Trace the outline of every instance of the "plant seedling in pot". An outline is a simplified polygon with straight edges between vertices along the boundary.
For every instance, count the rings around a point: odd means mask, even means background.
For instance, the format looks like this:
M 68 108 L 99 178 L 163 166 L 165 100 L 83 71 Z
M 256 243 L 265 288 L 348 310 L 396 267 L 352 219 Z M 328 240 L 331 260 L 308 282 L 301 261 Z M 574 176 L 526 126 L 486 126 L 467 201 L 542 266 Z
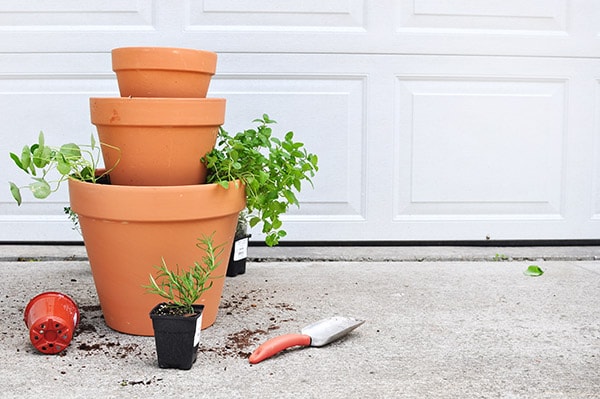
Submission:
M 234 240 L 231 251 L 226 275 L 229 277 L 234 277 L 245 273 L 246 269 L 247 255 L 248 243 L 251 236 L 248 232 L 247 210 L 245 209 L 239 213 L 238 218 Z
M 175 368 L 189 370 L 196 359 L 201 327 L 202 313 L 204 306 L 196 304 L 203 294 L 212 287 L 214 279 L 224 277 L 211 275 L 219 265 L 217 259 L 223 250 L 223 244 L 214 247 L 212 236 L 198 239 L 197 247 L 205 253 L 200 262 L 196 262 L 186 271 L 180 270 L 178 266 L 174 271 L 169 268 L 164 259 L 158 269 L 156 277 L 149 275 L 150 285 L 144 286 L 148 293 L 159 295 L 168 301 L 159 304 L 151 310 L 150 315 L 153 325 L 159 368 Z

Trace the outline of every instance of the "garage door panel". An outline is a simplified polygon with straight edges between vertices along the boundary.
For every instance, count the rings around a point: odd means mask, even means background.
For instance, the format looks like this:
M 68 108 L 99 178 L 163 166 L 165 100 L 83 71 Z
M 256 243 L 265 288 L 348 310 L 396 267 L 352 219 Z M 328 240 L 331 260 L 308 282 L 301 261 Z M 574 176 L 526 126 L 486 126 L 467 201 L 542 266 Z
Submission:
M 483 33 L 496 30 L 519 33 L 530 31 L 565 31 L 567 24 L 567 0 L 505 0 L 491 1 L 457 0 L 452 1 L 436 0 L 405 0 L 398 3 L 398 10 L 400 25 L 400 30 L 406 27 L 424 29 L 442 29 L 477 30 Z
M 320 170 L 313 180 L 314 191 L 307 182 L 305 188 L 298 196 L 301 205 L 299 209 L 293 208 L 289 211 L 297 219 L 321 217 L 334 218 L 338 220 L 364 218 L 366 207 L 363 194 L 366 180 L 365 149 L 365 77 L 341 75 L 275 75 L 239 76 L 229 73 L 215 79 L 212 85 L 210 95 L 227 98 L 227 121 L 224 128 L 232 133 L 254 126 L 249 122 L 265 113 L 279 122 L 273 128 L 276 134 L 282 135 L 291 130 L 295 132 L 295 138 L 304 143 L 309 151 L 321 155 L 319 163 Z
M 566 83 L 560 80 L 536 81 L 484 80 L 480 78 L 440 78 L 436 79 L 411 77 L 397 80 L 398 145 L 399 149 L 395 169 L 400 172 L 395 191 L 395 220 L 418 220 L 421 216 L 430 221 L 432 217 L 464 219 L 472 219 L 474 215 L 505 219 L 518 218 L 541 218 L 561 219 L 563 208 L 563 145 L 565 141 Z
M 97 0 L 53 2 L 34 0 L 23 2 L 18 2 L 3 0 L 0 4 L 0 30 L 67 30 L 76 32 L 78 30 L 114 30 L 124 27 L 136 27 L 140 29 L 153 29 L 154 14 L 154 1 Z
M 600 51 L 597 21 L 600 17 L 600 2 L 589 1 L 571 2 L 564 0 L 499 0 L 487 1 L 465 0 L 448 1 L 436 0 L 333 0 L 329 1 L 215 0 L 136 0 L 45 2 L 40 0 L 23 2 L 0 0 L 0 31 L 3 35 L 0 52 L 106 52 L 115 47 L 137 45 L 199 47 L 225 53 L 255 53 L 444 54 L 554 56 L 599 56 Z
M 188 8 L 189 12 L 187 30 L 219 30 L 284 31 L 294 32 L 299 31 L 323 32 L 365 30 L 365 0 L 330 0 L 325 2 L 318 0 L 311 0 L 302 2 L 287 0 L 282 1 L 258 0 L 250 2 L 242 0 L 189 0 Z

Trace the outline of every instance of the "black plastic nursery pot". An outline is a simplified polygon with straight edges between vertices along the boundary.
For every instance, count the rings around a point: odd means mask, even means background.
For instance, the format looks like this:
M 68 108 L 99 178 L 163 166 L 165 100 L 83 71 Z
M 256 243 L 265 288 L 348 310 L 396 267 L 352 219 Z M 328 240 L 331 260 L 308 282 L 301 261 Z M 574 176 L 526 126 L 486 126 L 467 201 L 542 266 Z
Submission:
M 247 251 L 249 239 L 251 237 L 250 233 L 242 236 L 236 237 L 233 243 L 226 274 L 227 277 L 234 277 L 238 275 L 244 274 L 246 271 Z
M 204 305 L 192 305 L 196 314 L 181 316 L 160 314 L 158 311 L 166 303 L 160 303 L 150 311 L 150 317 L 152 320 L 159 368 L 174 368 L 188 371 L 196 360 L 202 321 L 202 313 L 204 309 Z

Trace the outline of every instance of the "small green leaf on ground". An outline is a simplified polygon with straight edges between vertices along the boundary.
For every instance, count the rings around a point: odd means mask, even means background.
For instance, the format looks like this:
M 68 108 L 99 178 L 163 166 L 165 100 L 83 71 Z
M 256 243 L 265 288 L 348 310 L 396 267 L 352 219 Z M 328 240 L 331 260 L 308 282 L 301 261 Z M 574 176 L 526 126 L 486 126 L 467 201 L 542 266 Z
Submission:
M 535 265 L 530 265 L 524 272 L 525 275 L 527 276 L 531 276 L 535 277 L 536 276 L 540 276 L 544 273 L 542 269 L 539 266 Z

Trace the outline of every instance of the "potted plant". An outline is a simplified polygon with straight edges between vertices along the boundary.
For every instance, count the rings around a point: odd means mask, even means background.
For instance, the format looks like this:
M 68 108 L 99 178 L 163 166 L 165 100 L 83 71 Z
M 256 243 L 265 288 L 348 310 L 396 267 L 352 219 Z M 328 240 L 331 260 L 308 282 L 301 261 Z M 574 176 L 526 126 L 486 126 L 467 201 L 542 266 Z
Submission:
M 224 243 L 216 275 L 225 276 L 239 212 L 247 206 L 248 212 L 248 225 L 252 227 L 261 223 L 267 245 L 276 245 L 285 234 L 280 217 L 292 204 L 299 205 L 294 192 L 300 191 L 302 182 L 310 179 L 318 169 L 316 155 L 308 153 L 301 142 L 294 141 L 293 132 L 287 132 L 282 140 L 273 135 L 270 125 L 276 122 L 266 115 L 254 121 L 258 126 L 231 136 L 221 127 L 216 147 L 202 159 L 207 168 L 207 184 L 175 186 L 130 186 L 116 185 L 110 181 L 110 171 L 97 170 L 99 147 L 93 141 L 89 151 L 79 150 L 84 147 L 70 144 L 56 148 L 47 146 L 42 135 L 34 146 L 25 146 L 20 156 L 11 152 L 11 157 L 20 169 L 32 176 L 33 182 L 27 187 L 36 198 L 45 198 L 58 188 L 61 182 L 68 180 L 71 209 L 77 216 L 90 262 L 92 272 L 106 323 L 113 329 L 135 335 L 153 335 L 152 326 L 145 314 L 146 310 L 156 305 L 156 301 L 151 297 L 143 295 L 141 285 L 148 273 L 148 265 L 154 264 L 163 257 L 171 264 L 192 264 L 195 254 L 189 251 L 199 234 L 215 232 L 214 241 Z M 216 320 L 224 279 L 214 280 L 213 289 L 201 298 L 205 308 L 202 320 L 203 329 L 212 325 Z M 16 201 L 21 204 L 21 188 L 10 182 L 11 191 Z
M 249 238 L 252 236 L 248 232 L 247 210 L 244 210 L 239 213 L 234 239 L 227 270 L 227 277 L 234 277 L 238 275 L 246 273 L 246 267 Z
M 196 246 L 204 252 L 202 259 L 185 270 L 180 270 L 178 265 L 174 272 L 167 265 L 164 259 L 158 269 L 156 278 L 150 274 L 150 284 L 144 287 L 149 293 L 158 295 L 166 300 L 155 306 L 149 313 L 153 327 L 159 368 L 176 368 L 188 371 L 196 360 L 201 330 L 201 322 L 204 305 L 197 305 L 198 301 L 206 291 L 212 288 L 215 278 L 212 274 L 219 266 L 218 254 L 223 251 L 222 245 L 214 246 L 212 236 L 198 238 Z
M 98 145 L 81 146 L 70 143 L 56 148 L 45 144 L 44 134 L 40 134 L 37 142 L 30 146 L 25 146 L 20 156 L 11 152 L 11 157 L 20 169 L 32 177 L 32 183 L 24 187 L 10 182 L 11 193 L 19 205 L 22 200 L 22 189 L 30 190 L 37 199 L 44 199 L 54 192 L 67 180 L 69 188 L 71 217 L 76 216 L 85 245 L 105 321 L 110 328 L 130 334 L 151 336 L 153 332 L 151 323 L 146 315 L 148 309 L 156 305 L 154 297 L 145 295 L 141 283 L 146 280 L 149 266 L 164 257 L 169 263 L 190 264 L 196 258 L 193 249 L 198 234 L 214 232 L 214 241 L 225 243 L 222 252 L 218 253 L 219 269 L 216 274 L 224 277 L 239 212 L 245 207 L 245 193 L 243 183 L 233 184 L 227 189 L 215 183 L 178 186 L 124 186 L 112 184 L 108 171 L 96 170 L 100 151 Z M 200 298 L 205 307 L 202 323 L 204 329 L 216 321 L 224 281 L 223 277 L 214 281 L 213 289 Z
M 136 335 L 153 335 L 151 320 L 143 315 L 158 302 L 140 292 L 144 278 L 148 273 L 148 266 L 163 258 L 171 264 L 191 264 L 196 257 L 191 248 L 197 236 L 213 231 L 215 241 L 226 243 L 218 259 L 219 267 L 226 268 L 239 212 L 245 207 L 245 184 L 241 182 L 201 184 L 206 170 L 199 159 L 213 148 L 219 127 L 223 123 L 225 99 L 203 99 L 205 93 L 195 94 L 193 99 L 179 93 L 173 94 L 180 98 L 129 98 L 132 94 L 120 84 L 132 76 L 138 81 L 129 87 L 142 90 L 140 95 L 160 97 L 165 93 L 143 91 L 142 86 L 149 75 L 153 87 L 176 86 L 171 78 L 158 77 L 165 69 L 180 70 L 185 75 L 197 66 L 196 55 L 208 55 L 207 64 L 200 67 L 202 74 L 210 76 L 214 71 L 215 54 L 173 49 L 161 50 L 134 49 L 114 51 L 115 70 L 125 71 L 117 76 L 123 98 L 90 98 L 91 121 L 97 126 L 101 144 L 98 148 L 93 141 L 90 151 L 80 151 L 81 147 L 69 144 L 56 148 L 47 147 L 42 133 L 34 145 L 24 147 L 20 155 L 10 155 L 18 167 L 34 179 L 28 187 L 36 198 L 45 198 L 58 188 L 62 182 L 68 181 L 71 210 L 76 215 L 86 248 L 106 324 L 115 330 Z M 202 318 L 202 328 L 215 322 L 223 284 L 222 278 L 213 281 L 213 288 L 199 301 L 206 306 Z M 170 173 L 166 167 L 184 160 L 194 179 L 177 181 L 183 174 L 177 171 Z M 210 140 L 200 148 L 178 138 L 180 132 L 184 136 L 205 136 Z M 21 204 L 21 188 L 11 181 L 10 188 L 14 198 Z M 107 171 L 99 169 L 96 151 L 102 153 Z M 139 54 L 139 60 L 126 60 L 121 56 L 131 52 Z M 150 150 L 149 141 L 159 138 L 158 151 Z M 151 53 L 160 53 L 158 63 L 150 60 Z M 163 65 L 171 61 L 180 65 L 174 67 Z M 132 147 L 125 141 L 133 137 Z M 168 117 L 161 122 L 163 111 Z M 224 276 L 225 269 L 216 273 Z
M 58 147 L 46 146 L 43 134 L 39 135 L 37 143 L 23 148 L 20 155 L 9 154 L 17 166 L 32 177 L 33 182 L 27 186 L 36 198 L 46 198 L 68 180 L 71 213 L 75 214 L 83 237 L 105 321 L 110 328 L 130 334 L 152 335 L 152 328 L 143 312 L 157 303 L 140 293 L 141 281 L 147 273 L 147 267 L 162 257 L 175 264 L 191 264 L 195 255 L 188 249 L 199 234 L 215 231 L 214 240 L 225 243 L 218 266 L 225 268 L 230 254 L 239 212 L 246 207 L 249 213 L 248 226 L 253 227 L 261 223 L 267 245 L 276 245 L 286 234 L 280 217 L 292 204 L 299 205 L 295 193 L 300 191 L 302 182 L 311 178 L 318 169 L 316 155 L 308 153 L 301 142 L 294 141 L 292 131 L 281 138 L 273 137 L 270 125 L 276 122 L 265 115 L 256 121 L 259 126 L 230 136 L 222 127 L 226 100 L 201 98 L 205 92 L 191 98 L 92 98 L 89 103 L 93 122 L 97 127 L 101 145 L 80 146 L 71 143 Z M 113 51 L 115 71 L 126 71 L 118 76 L 121 95 L 132 95 L 120 84 L 129 77 L 138 79 L 133 88 L 143 85 L 149 75 L 153 85 L 175 85 L 171 78 L 158 78 L 156 73 L 165 69 L 162 61 L 150 61 L 150 53 L 160 53 L 164 57 L 179 62 L 179 67 L 169 68 L 187 71 L 181 64 L 197 64 L 184 58 L 199 56 L 198 52 L 179 49 L 153 50 L 132 48 Z M 224 279 L 219 279 L 201 300 L 205 305 L 201 326 L 208 327 L 215 321 Z M 199 147 L 175 137 L 175 130 L 185 136 L 207 136 L 207 143 Z M 167 167 L 182 161 L 192 173 L 191 179 L 177 180 L 184 174 L 179 171 L 169 172 Z M 209 55 L 201 73 L 212 75 L 216 58 L 214 53 Z M 21 188 L 11 181 L 10 190 L 17 203 L 22 203 Z M 138 53 L 139 59 L 131 62 L 120 58 L 127 53 Z M 155 150 L 150 150 L 149 141 L 157 136 L 160 142 Z M 107 170 L 99 169 L 99 152 L 102 156 Z M 141 95 L 158 96 L 158 92 L 142 90 Z M 157 120 L 164 110 L 167 122 Z
M 175 186 L 122 186 L 110 184 L 96 184 L 75 179 L 68 179 L 71 210 L 77 214 L 105 321 L 112 329 L 134 335 L 153 335 L 152 325 L 146 315 L 148 309 L 156 305 L 156 298 L 144 294 L 141 283 L 146 280 L 149 266 L 163 258 L 170 264 L 184 265 L 193 263 L 196 254 L 191 249 L 199 235 L 214 232 L 214 241 L 224 243 L 223 252 L 218 254 L 219 266 L 216 275 L 224 276 L 233 240 L 238 214 L 245 206 L 245 194 L 243 185 L 232 183 L 230 188 L 226 189 L 217 184 L 206 184 Z M 213 288 L 202 297 L 201 301 L 205 306 L 202 322 L 203 328 L 212 325 L 216 320 L 225 278 L 214 280 Z

